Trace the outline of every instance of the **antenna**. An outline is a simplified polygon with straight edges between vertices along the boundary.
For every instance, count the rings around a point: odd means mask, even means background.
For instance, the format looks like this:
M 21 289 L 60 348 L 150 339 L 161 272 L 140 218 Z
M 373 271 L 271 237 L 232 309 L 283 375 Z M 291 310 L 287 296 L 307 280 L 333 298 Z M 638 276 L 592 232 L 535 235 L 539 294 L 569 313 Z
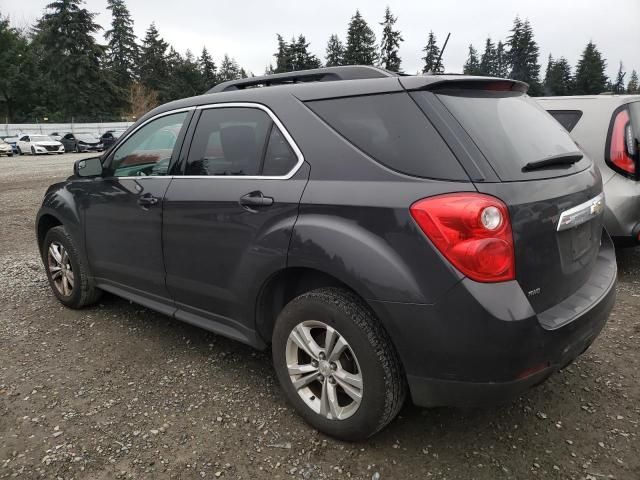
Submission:
M 438 71 L 443 54 L 445 50 L 451 34 L 449 31 L 446 38 L 435 65 L 434 70 L 437 75 Z

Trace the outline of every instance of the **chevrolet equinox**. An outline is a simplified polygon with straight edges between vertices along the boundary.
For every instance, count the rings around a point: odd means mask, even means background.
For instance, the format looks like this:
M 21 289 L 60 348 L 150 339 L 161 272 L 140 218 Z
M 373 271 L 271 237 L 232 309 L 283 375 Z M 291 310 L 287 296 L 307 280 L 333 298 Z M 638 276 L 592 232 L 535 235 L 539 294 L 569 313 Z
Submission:
M 309 424 L 331 436 L 349 440 L 366 439 L 394 419 L 407 395 L 419 406 L 474 405 L 510 398 L 539 383 L 586 350 L 604 326 L 615 300 L 616 265 L 613 245 L 603 226 L 604 197 L 600 172 L 558 123 L 526 95 L 527 85 L 513 80 L 458 76 L 402 76 L 372 67 L 353 66 L 319 69 L 225 82 L 203 95 L 162 105 L 140 118 L 103 156 L 76 161 L 73 176 L 48 188 L 36 220 L 38 244 L 53 293 L 62 304 L 75 309 L 94 303 L 105 290 L 177 319 L 261 349 L 271 348 L 275 372 L 288 401 Z

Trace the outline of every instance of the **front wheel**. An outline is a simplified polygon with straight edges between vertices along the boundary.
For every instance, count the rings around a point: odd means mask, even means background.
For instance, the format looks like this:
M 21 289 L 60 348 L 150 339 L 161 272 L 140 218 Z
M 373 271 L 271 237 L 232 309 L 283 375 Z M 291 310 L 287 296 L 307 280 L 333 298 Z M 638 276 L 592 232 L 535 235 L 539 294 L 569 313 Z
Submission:
M 322 288 L 301 295 L 290 302 L 278 316 L 272 339 L 272 352 L 276 374 L 288 400 L 306 421 L 320 431 L 343 440 L 362 440 L 379 431 L 395 418 L 403 404 L 406 394 L 406 385 L 400 361 L 388 335 L 365 303 L 350 291 L 337 288 Z
M 54 294 L 61 303 L 70 308 L 80 308 L 96 302 L 101 295 L 101 290 L 94 287 L 87 268 L 79 254 L 77 249 L 71 237 L 63 226 L 57 226 L 47 232 L 42 248 L 42 257 L 49 282 Z
M 31 148 L 31 153 L 32 155 L 36 155 L 36 151 L 34 147 L 32 145 Z

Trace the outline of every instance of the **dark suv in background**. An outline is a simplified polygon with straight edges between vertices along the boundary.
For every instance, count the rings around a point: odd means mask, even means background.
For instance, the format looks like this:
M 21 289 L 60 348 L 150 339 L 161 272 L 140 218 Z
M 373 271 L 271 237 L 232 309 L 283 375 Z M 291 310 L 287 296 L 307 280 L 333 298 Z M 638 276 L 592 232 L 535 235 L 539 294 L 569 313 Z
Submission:
M 261 349 L 271 346 L 275 370 L 288 400 L 312 426 L 342 439 L 363 439 L 384 427 L 399 412 L 408 391 L 416 404 L 424 406 L 478 404 L 511 397 L 542 381 L 586 350 L 605 324 L 615 298 L 616 265 L 613 246 L 603 227 L 602 181 L 599 172 L 558 123 L 526 95 L 526 85 L 515 81 L 461 76 L 400 76 L 372 67 L 338 67 L 234 81 L 216 86 L 210 93 L 157 107 L 133 125 L 103 157 L 76 161 L 72 177 L 49 188 L 37 217 L 37 239 L 53 292 L 63 304 L 76 309 L 96 301 L 102 290 Z

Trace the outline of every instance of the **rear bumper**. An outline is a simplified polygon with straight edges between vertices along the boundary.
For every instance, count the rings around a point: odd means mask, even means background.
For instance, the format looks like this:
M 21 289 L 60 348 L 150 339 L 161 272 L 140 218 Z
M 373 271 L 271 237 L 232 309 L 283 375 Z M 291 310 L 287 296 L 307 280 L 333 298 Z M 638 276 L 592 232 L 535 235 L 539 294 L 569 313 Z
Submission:
M 403 361 L 413 401 L 419 406 L 462 405 L 479 405 L 509 399 L 542 382 L 550 375 L 570 363 L 590 346 L 604 326 L 615 302 L 615 254 L 611 240 L 605 233 L 600 254 L 589 285 L 549 311 L 536 314 L 516 281 L 490 285 L 463 280 L 435 305 L 424 305 L 377 302 L 371 302 L 374 309 L 383 321 L 393 339 Z M 600 284 L 600 291 L 594 292 L 594 284 Z M 558 313 L 564 308 L 565 318 Z
M 640 181 L 635 181 L 618 174 L 614 174 L 604 185 L 605 201 L 606 205 L 604 218 L 605 226 L 610 235 L 614 238 L 616 244 L 625 245 L 636 245 L 640 244 L 638 237 L 640 233 Z

